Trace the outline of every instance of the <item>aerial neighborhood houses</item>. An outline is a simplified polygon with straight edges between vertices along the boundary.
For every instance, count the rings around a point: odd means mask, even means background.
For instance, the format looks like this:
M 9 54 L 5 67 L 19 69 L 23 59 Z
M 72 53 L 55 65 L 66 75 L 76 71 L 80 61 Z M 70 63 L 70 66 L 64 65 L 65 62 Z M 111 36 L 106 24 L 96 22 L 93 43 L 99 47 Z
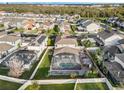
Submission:
M 124 54 L 124 38 L 123 34 L 117 32 L 117 30 L 113 30 L 113 28 L 111 31 L 107 29 L 106 29 L 103 31 L 98 33 L 97 36 L 98 39 L 96 39 L 100 46 L 104 46 L 103 50 L 104 52 L 104 64 L 106 67 L 108 71 L 108 73 L 113 80 L 119 83 L 124 83 L 124 70 L 123 72 L 124 66 L 124 58 L 123 60 Z M 118 25 L 116 24 L 118 23 L 119 23 L 119 21 L 117 17 L 112 17 L 110 18 L 106 21 L 112 24 L 115 24 L 118 26 L 117 27 L 122 27 L 122 23 L 120 21 L 120 25 L 118 24 Z
M 1 49 L 0 47 L 1 51 L 0 50 L 1 54 L 0 52 L 1 59 L 7 55 L 9 53 L 10 53 L 18 48 L 21 44 L 21 38 L 17 36 L 7 35 L 3 32 L 0 32 L 1 36 L 0 37 L 0 45 Z M 2 33 L 4 33 L 3 35 L 2 37 Z
M 63 23 L 59 25 L 60 31 L 61 32 L 66 32 L 71 30 L 70 25 L 69 23 Z
M 121 28 L 124 28 L 124 21 L 123 21 L 117 17 L 110 17 L 107 21 L 107 22 L 117 26 Z
M 99 24 L 90 20 L 85 19 L 83 20 L 79 20 L 75 23 L 77 24 L 77 28 L 78 32 L 83 32 L 94 33 L 98 33 L 99 32 L 101 28 Z
M 48 37 L 45 36 L 45 35 L 41 35 L 37 37 L 35 41 L 28 45 L 27 49 L 30 50 L 38 51 L 37 52 L 37 56 L 39 57 L 43 51 L 47 46 L 47 43 Z
M 58 36 L 56 39 L 55 43 L 55 47 L 62 47 L 66 46 L 71 47 L 77 47 L 78 45 L 76 38 L 62 37 Z
M 118 41 L 124 38 L 121 37 L 121 36 L 112 31 L 110 31 L 104 30 L 106 31 L 99 32 L 97 35 L 98 38 L 102 41 L 105 46 L 112 45 L 116 45 L 120 43 Z
M 103 59 L 101 59 L 107 70 L 112 78 L 118 82 L 124 82 L 124 57 L 123 59 L 124 53 L 124 36 L 116 31 L 111 31 L 108 29 L 104 29 L 110 25 L 101 25 L 99 22 L 88 19 L 83 19 L 78 15 L 72 15 L 74 16 L 66 15 L 56 15 L 50 14 L 52 15 L 37 14 L 27 13 L 23 14 L 11 13 L 7 13 L 3 11 L 0 12 L 1 17 L 0 20 L 0 24 L 4 24 L 1 30 L 0 31 L 0 63 L 8 67 L 12 66 L 12 64 L 16 63 L 16 66 L 19 62 L 23 69 L 30 70 L 30 69 L 33 65 L 32 64 L 39 60 L 41 54 L 44 54 L 44 50 L 49 47 L 50 48 L 52 47 L 53 53 L 52 52 L 52 57 L 50 61 L 50 66 L 48 74 L 50 74 L 48 76 L 77 74 L 75 75 L 80 76 L 81 76 L 85 75 L 95 68 L 89 52 L 92 52 L 86 48 L 85 43 L 90 45 L 92 45 L 93 42 L 96 48 L 97 47 L 96 49 L 101 49 L 103 54 Z M 52 39 L 55 39 L 54 43 L 51 47 L 47 46 L 48 40 L 50 37 L 45 33 L 50 30 L 54 32 L 55 33 L 53 30 L 56 25 L 57 25 L 59 29 L 58 34 L 59 32 L 59 35 L 53 36 Z M 120 27 L 123 27 L 123 22 L 118 19 L 119 18 L 113 17 L 107 20 L 108 23 L 116 24 Z M 72 24 L 75 28 L 75 31 L 72 31 L 77 34 L 75 36 L 70 33 L 72 30 Z M 93 48 L 93 45 L 89 47 Z
M 71 37 L 67 37 L 63 36 L 61 39 L 61 37 L 57 37 L 56 39 L 54 52 L 53 55 L 51 64 L 49 72 L 50 75 L 71 75 L 69 74 L 83 75 L 87 72 L 92 68 L 92 62 L 84 50 L 84 48 L 83 47 L 79 47 L 77 42 L 76 38 Z

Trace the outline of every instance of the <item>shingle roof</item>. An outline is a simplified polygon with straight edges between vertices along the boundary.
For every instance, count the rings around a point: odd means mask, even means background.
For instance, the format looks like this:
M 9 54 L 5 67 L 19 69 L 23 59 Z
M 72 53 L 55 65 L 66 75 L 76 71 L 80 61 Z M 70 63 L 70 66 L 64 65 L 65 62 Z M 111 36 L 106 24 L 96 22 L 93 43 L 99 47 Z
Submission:
M 0 52 L 3 52 L 8 50 L 14 47 L 10 45 L 5 43 L 0 43 Z
M 40 44 L 45 40 L 46 36 L 42 36 L 44 35 L 40 36 L 40 38 L 38 38 L 37 42 Z
M 13 42 L 14 42 L 20 39 L 21 38 L 17 36 L 7 35 L 5 36 L 0 38 L 0 41 Z
M 113 35 L 115 34 L 111 31 L 112 32 L 108 31 L 102 31 L 97 34 L 103 39 L 106 39 L 112 36 Z
M 122 39 L 118 41 L 120 44 L 124 44 L 124 39 Z
M 60 38 L 62 39 L 58 38 L 57 39 L 59 40 L 56 40 L 56 44 L 67 44 L 67 45 L 71 44 L 78 45 L 77 40 L 74 38 Z
M 63 48 L 58 48 L 54 50 L 54 55 L 62 53 L 67 53 L 72 54 L 79 55 L 80 49 L 77 49 L 69 47 L 61 47 Z
M 92 21 L 90 20 L 88 20 L 81 25 L 85 27 L 86 27 L 92 23 Z
M 116 53 L 120 53 L 119 48 L 116 46 L 112 46 L 108 47 L 105 47 L 104 50 L 105 52 L 109 52 L 113 57 Z
M 109 71 L 116 80 L 120 82 L 124 82 L 124 71 L 122 67 L 119 63 L 115 62 L 105 62 L 105 65 Z M 120 72 L 120 75 L 118 77 L 118 72 Z
M 5 34 L 5 32 L 0 32 L 0 36 L 6 35 Z
M 118 57 L 123 63 L 124 61 L 124 53 L 120 54 L 115 54 L 117 58 Z

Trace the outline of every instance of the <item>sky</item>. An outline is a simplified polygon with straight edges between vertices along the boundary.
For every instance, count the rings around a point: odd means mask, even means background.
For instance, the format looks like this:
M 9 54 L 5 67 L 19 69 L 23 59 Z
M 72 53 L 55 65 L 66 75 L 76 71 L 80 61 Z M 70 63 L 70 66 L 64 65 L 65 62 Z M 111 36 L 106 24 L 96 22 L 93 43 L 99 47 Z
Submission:
M 79 3 L 77 2 L 88 3 L 124 3 L 124 0 L 4 0 L 2 1 L 0 0 L 1 3 L 6 2 L 60 2 L 58 3 L 62 2 L 60 3 L 65 2 L 72 2 L 75 3 L 73 2 Z

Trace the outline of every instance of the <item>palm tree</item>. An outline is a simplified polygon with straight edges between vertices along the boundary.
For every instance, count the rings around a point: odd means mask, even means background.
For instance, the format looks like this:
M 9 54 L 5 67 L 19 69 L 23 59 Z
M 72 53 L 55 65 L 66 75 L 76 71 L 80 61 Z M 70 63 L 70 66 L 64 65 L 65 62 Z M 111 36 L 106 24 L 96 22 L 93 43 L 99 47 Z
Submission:
M 30 90 L 38 90 L 40 87 L 37 82 L 33 82 L 33 84 L 29 86 L 28 90 L 29 89 Z
M 71 78 L 75 78 L 77 75 L 77 73 L 71 73 L 70 76 Z

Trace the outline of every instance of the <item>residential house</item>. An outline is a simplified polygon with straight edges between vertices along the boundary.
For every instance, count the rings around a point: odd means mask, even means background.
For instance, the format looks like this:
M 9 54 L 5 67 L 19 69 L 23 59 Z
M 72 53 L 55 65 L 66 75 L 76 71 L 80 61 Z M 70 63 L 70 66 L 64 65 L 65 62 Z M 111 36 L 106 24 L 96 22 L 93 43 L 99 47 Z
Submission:
M 71 30 L 70 25 L 69 23 L 64 23 L 60 25 L 59 24 L 60 32 L 66 32 Z
M 101 28 L 102 27 L 98 24 L 90 20 L 84 20 L 80 22 L 79 21 L 77 28 L 79 32 L 85 32 L 94 33 L 98 33 Z
M 124 38 L 122 38 L 122 37 L 113 31 L 109 31 L 105 30 L 105 31 L 100 32 L 97 34 L 97 38 L 98 38 L 103 42 L 105 46 L 112 45 L 116 45 L 120 43 L 118 41 Z
M 92 65 L 92 63 L 88 56 L 87 56 L 83 50 L 79 48 L 77 49 L 71 47 L 65 46 L 64 47 L 56 48 L 55 47 L 54 51 L 51 64 L 49 72 L 49 75 L 72 75 L 70 74 L 82 75 L 84 74 L 91 69 Z
M 77 39 L 76 38 L 62 37 L 58 36 L 55 41 L 55 47 L 62 47 L 66 46 L 71 47 L 77 47 L 78 46 Z
M 42 29 L 46 30 L 51 29 L 53 29 L 54 25 L 54 23 L 50 22 L 45 22 L 41 25 Z
M 9 44 L 5 43 L 0 43 L 0 62 L 1 64 L 1 59 L 8 55 L 8 53 L 11 53 L 14 49 L 15 51 L 15 47 Z
M 32 19 L 28 20 L 24 20 L 23 22 L 24 28 L 26 30 L 33 30 L 37 29 L 37 25 L 34 20 L 30 20 Z
M 28 45 L 27 49 L 30 50 L 32 50 L 37 51 L 37 55 L 39 58 L 40 55 L 46 47 L 47 45 L 48 36 L 47 38 L 45 35 L 41 35 L 37 37 L 36 40 L 29 45 Z
M 124 53 L 120 53 L 122 54 L 115 54 L 115 59 L 114 60 L 122 66 L 124 70 Z
M 106 21 L 109 23 L 115 24 L 114 23 L 120 18 L 117 17 L 111 17 Z
M 21 37 L 12 35 L 6 35 L 2 37 L 0 37 L 0 43 L 6 43 L 16 47 L 19 47 L 17 46 L 21 44 Z

